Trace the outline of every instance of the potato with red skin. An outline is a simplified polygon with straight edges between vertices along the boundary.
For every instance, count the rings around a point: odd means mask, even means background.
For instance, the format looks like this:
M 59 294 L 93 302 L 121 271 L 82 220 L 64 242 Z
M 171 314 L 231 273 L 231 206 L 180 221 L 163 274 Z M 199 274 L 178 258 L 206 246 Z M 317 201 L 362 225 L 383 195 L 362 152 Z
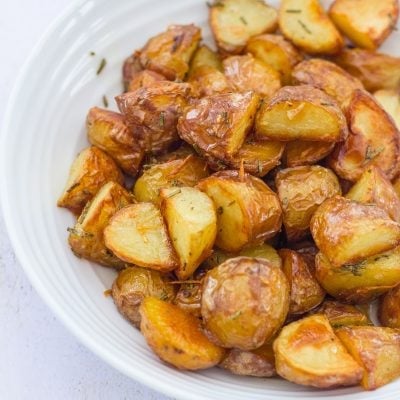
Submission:
M 234 91 L 230 83 L 224 73 L 213 67 L 207 66 L 202 66 L 197 68 L 196 68 L 187 81 L 189 83 L 193 86 L 193 90 L 197 98 L 198 97 L 210 96 L 212 95 L 222 93 L 228 93 Z
M 127 90 L 128 92 L 133 91 L 134 91 L 143 87 L 147 87 L 151 86 L 155 82 L 166 80 L 166 78 L 162 75 L 156 72 L 149 70 L 142 70 L 133 76 L 128 85 Z
M 400 285 L 398 285 L 381 297 L 380 301 L 380 305 L 378 315 L 380 321 L 382 325 L 387 327 L 394 328 L 400 328 Z
M 295 167 L 307 165 L 311 165 L 315 164 L 323 159 L 329 155 L 333 150 L 335 146 L 335 143 L 326 142 L 308 141 L 295 140 L 290 142 L 286 143 L 285 149 L 282 160 L 284 165 L 288 167 Z
M 140 51 L 136 51 L 124 61 L 122 69 L 122 75 L 123 83 L 125 91 L 127 91 L 129 84 L 131 81 L 136 75 L 137 74 L 143 70 L 143 68 L 140 62 Z

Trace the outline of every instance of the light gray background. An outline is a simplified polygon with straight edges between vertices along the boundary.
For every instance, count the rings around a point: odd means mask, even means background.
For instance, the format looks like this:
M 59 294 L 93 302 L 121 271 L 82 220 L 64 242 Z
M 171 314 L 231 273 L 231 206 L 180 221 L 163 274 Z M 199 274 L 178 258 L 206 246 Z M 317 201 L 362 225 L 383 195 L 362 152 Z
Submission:
M 60 323 L 38 296 L 29 283 L 15 257 L 5 231 L 3 217 L 0 212 L 0 400 L 40 400 L 44 399 L 71 400 L 91 399 L 100 400 L 126 399 L 167 400 L 167 398 L 129 379 L 111 368 L 81 345 Z M 20 68 L 33 46 L 56 16 L 69 4 L 71 0 L 0 0 L 0 45 L 1 51 L 0 74 L 0 122 L 2 122 L 7 100 Z

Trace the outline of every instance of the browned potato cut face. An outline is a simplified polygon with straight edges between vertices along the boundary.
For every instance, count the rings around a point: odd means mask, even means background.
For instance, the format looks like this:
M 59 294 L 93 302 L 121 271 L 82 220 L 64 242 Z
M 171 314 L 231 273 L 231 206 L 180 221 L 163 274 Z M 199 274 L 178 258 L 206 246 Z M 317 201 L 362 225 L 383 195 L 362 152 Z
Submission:
M 278 23 L 277 12 L 274 8 L 269 6 L 262 1 L 252 0 L 221 0 L 211 3 L 209 17 L 211 29 L 218 47 L 222 53 L 232 53 L 236 54 L 241 52 L 250 38 L 251 37 L 266 32 L 273 32 L 277 29 Z
M 124 88 L 126 91 L 128 88 L 129 84 L 136 74 L 143 70 L 143 66 L 142 68 L 139 58 L 140 54 L 141 53 L 137 51 L 134 53 L 125 60 L 123 64 L 122 73 Z
M 341 194 L 341 190 L 338 180 L 331 170 L 318 166 L 303 166 L 292 168 L 284 169 L 278 172 L 275 179 L 275 183 L 283 212 L 283 223 L 285 227 L 286 236 L 289 241 L 298 241 L 308 236 L 311 218 L 319 206 L 327 199 L 333 196 Z
M 332 151 L 334 149 L 335 143 L 325 142 L 316 142 L 295 140 L 291 142 L 286 143 L 283 159 L 284 164 L 288 167 L 294 167 L 308 165 L 312 165 L 323 159 L 329 155 Z
M 260 179 L 247 174 L 241 177 L 237 171 L 221 171 L 199 182 L 198 188 L 206 193 L 214 202 L 217 212 L 217 230 L 216 246 L 228 252 L 237 252 L 247 245 L 260 243 L 273 236 L 281 229 L 281 209 L 278 198 L 274 192 Z
M 255 58 L 250 54 L 246 55 L 227 57 L 223 62 L 225 76 L 227 77 L 232 87 L 240 92 L 244 92 L 251 90 L 257 93 L 262 97 L 268 99 L 281 87 L 280 77 L 278 72 L 274 68 Z
M 312 235 L 318 247 L 336 268 L 348 264 L 353 264 L 362 261 L 367 257 L 374 256 L 394 248 L 400 243 L 400 225 L 390 219 L 385 211 L 373 204 L 365 205 L 339 196 L 335 196 L 327 200 L 320 206 L 312 217 L 310 226 Z
M 169 283 L 170 279 L 167 275 L 163 275 L 158 271 L 132 266 L 130 266 L 119 273 L 112 286 L 112 296 L 115 304 L 122 315 L 139 328 L 141 319 L 139 311 L 140 305 L 145 297 L 153 296 L 161 300 L 171 302 L 175 296 L 175 286 Z
M 172 248 L 160 211 L 152 203 L 138 203 L 126 207 L 118 211 L 112 218 L 109 224 L 104 231 L 104 237 L 106 246 L 110 250 L 119 258 L 129 263 L 135 264 L 139 266 L 166 272 L 173 270 L 177 267 L 177 263 L 176 256 Z
M 233 89 L 230 83 L 224 73 L 217 69 L 213 67 L 207 66 L 200 66 L 194 70 L 190 77 L 188 81 L 193 87 L 195 93 L 197 97 L 209 96 L 220 93 L 225 93 L 232 92 Z
M 283 328 L 273 345 L 275 354 L 277 373 L 285 379 L 298 384 L 320 388 L 331 388 L 341 386 L 350 386 L 358 384 L 362 378 L 363 370 L 350 355 L 340 341 L 335 335 L 326 316 L 316 314 L 291 323 Z
M 357 362 L 363 367 L 364 371 L 363 377 L 361 383 L 362 387 L 367 390 L 374 390 L 392 381 L 400 376 L 400 330 L 381 327 L 363 326 L 342 327 L 335 331 L 337 335 L 347 349 Z
M 179 79 L 183 79 L 188 71 L 191 58 L 197 47 L 201 38 L 201 32 L 199 28 L 192 24 L 190 25 L 172 25 L 168 27 L 167 31 L 161 33 L 150 39 L 140 53 L 140 61 L 143 68 L 149 69 L 159 73 L 171 80 Z
M 374 93 L 374 97 L 376 98 L 378 102 L 388 114 L 392 117 L 395 122 L 398 129 L 400 129 L 400 94 L 399 90 L 383 89 Z
M 205 335 L 201 332 L 200 320 L 194 316 L 185 312 L 175 305 L 165 302 L 154 297 L 147 297 L 143 301 L 140 307 L 141 322 L 140 329 L 151 349 L 164 361 L 173 365 L 179 369 L 193 370 L 206 369 L 218 364 L 224 355 L 224 350 L 210 342 Z
M 103 185 L 110 181 L 113 181 L 122 185 L 123 183 L 123 175 L 112 158 L 97 147 L 91 146 L 80 152 L 71 166 L 67 183 L 64 190 L 57 203 L 58 207 L 64 207 L 79 215 L 88 201 L 92 199 Z
M 348 131 L 345 117 L 336 101 L 322 91 L 309 85 L 302 86 L 287 86 L 280 89 L 269 101 L 262 104 L 257 114 L 256 123 L 256 134 L 261 139 L 267 139 L 279 141 L 291 141 L 299 139 L 309 141 L 337 142 L 343 140 L 347 137 Z
M 178 117 L 181 115 L 191 91 L 191 84 L 163 81 L 154 82 L 150 87 L 143 87 L 133 92 L 127 92 L 116 97 L 116 101 L 120 111 L 124 115 L 126 123 L 133 133 L 133 137 L 143 148 L 148 153 L 159 153 L 167 150 L 175 142 L 179 140 L 176 128 Z
M 340 31 L 359 47 L 373 50 L 380 46 L 395 28 L 398 18 L 399 9 L 398 0 L 335 0 L 331 6 L 329 11 L 329 15 Z
M 154 84 L 154 82 L 162 81 L 166 79 L 164 76 L 154 71 L 148 70 L 142 70 L 133 76 L 128 85 L 127 91 L 134 91 L 143 87 L 148 87 Z
M 371 95 L 365 91 L 361 90 L 356 90 L 353 94 L 347 111 L 350 133 L 347 139 L 336 147 L 329 160 L 329 164 L 340 177 L 353 182 L 359 179 L 364 171 L 369 167 L 373 165 L 379 167 L 386 175 L 389 179 L 393 179 L 399 171 L 400 167 L 399 159 L 400 145 L 400 137 L 399 132 L 393 120 L 383 109 Z
M 289 303 L 289 287 L 285 276 L 279 267 L 275 266 L 266 260 L 259 258 L 237 257 L 226 261 L 222 264 L 208 272 L 203 283 L 201 312 L 207 335 L 213 342 L 224 347 L 230 348 L 234 347 L 243 350 L 250 350 L 258 348 L 271 338 L 281 327 L 286 317 Z
M 296 46 L 308 53 L 313 54 L 334 54 L 341 50 L 344 44 L 343 39 L 338 31 L 325 12 L 318 0 L 282 0 L 279 13 L 279 26 L 284 36 Z
M 379 312 L 378 314 L 381 324 L 387 327 L 394 328 L 400 328 L 400 284 L 387 293 L 381 298 Z
M 110 219 L 115 212 L 129 204 L 134 202 L 134 198 L 121 186 L 114 182 L 109 182 L 103 186 L 92 200 L 88 202 L 74 227 L 69 229 L 69 233 L 68 242 L 75 255 L 98 263 L 102 265 L 117 268 L 124 268 L 124 262 L 111 253 L 104 244 L 103 231 L 108 224 Z
M 218 70 L 222 72 L 223 71 L 222 62 L 219 54 L 212 50 L 206 45 L 200 45 L 197 49 L 193 56 L 190 65 L 190 69 L 188 75 L 189 79 L 193 73 L 195 73 L 197 69 L 205 67 L 209 67 Z

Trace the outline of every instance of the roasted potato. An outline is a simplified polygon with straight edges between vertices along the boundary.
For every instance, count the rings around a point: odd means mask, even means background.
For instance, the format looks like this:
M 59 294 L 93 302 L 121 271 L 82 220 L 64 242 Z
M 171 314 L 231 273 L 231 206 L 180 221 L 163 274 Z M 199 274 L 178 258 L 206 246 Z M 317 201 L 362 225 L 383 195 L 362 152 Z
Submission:
M 263 34 L 250 38 L 244 51 L 251 54 L 256 58 L 267 64 L 279 72 L 282 84 L 288 86 L 291 82 L 291 74 L 293 67 L 301 61 L 302 57 L 298 50 L 288 41 L 279 35 L 267 34 Z
M 373 97 L 368 92 L 357 89 L 353 94 L 347 110 L 347 117 L 349 124 L 350 133 L 346 140 L 337 146 L 329 158 L 329 164 L 340 177 L 353 182 L 358 180 L 366 169 L 372 165 L 377 166 L 384 172 L 389 179 L 393 179 L 396 176 L 400 169 L 399 157 L 400 153 L 400 134 L 394 122 Z
M 212 50 L 206 45 L 200 45 L 194 54 L 191 61 L 188 76 L 190 78 L 192 74 L 196 72 L 197 69 L 205 67 L 209 67 L 213 68 L 222 72 L 223 70 L 222 62 L 220 56 L 216 52 Z
M 224 73 L 213 67 L 207 66 L 203 66 L 195 69 L 188 80 L 188 82 L 193 86 L 193 90 L 197 98 L 198 97 L 210 96 L 215 94 L 232 92 L 233 89 L 230 83 Z
M 112 158 L 97 147 L 91 146 L 81 151 L 71 166 L 67 183 L 63 192 L 56 203 L 60 207 L 64 207 L 70 210 L 75 214 L 79 215 L 88 201 L 92 199 L 103 185 L 110 181 L 113 181 L 122 185 L 123 183 L 123 175 Z
M 171 271 L 177 267 L 178 263 L 173 249 L 160 211 L 151 203 L 137 203 L 121 209 L 112 217 L 109 224 L 104 231 L 104 238 L 106 247 L 122 260 L 139 266 L 157 270 L 163 272 L 167 272 Z
M 323 159 L 329 155 L 333 150 L 335 146 L 335 143 L 329 142 L 316 142 L 295 140 L 291 142 L 287 142 L 285 148 L 283 155 L 283 163 L 288 167 L 295 167 L 307 165 L 312 165 Z
M 166 302 L 153 297 L 147 297 L 143 300 L 139 310 L 141 317 L 140 329 L 151 349 L 164 361 L 173 365 L 179 369 L 194 370 L 209 368 L 219 363 L 224 355 L 224 350 L 210 342 L 205 335 L 201 332 L 200 320 L 194 316 L 185 312 L 175 305 Z
M 190 25 L 170 25 L 167 30 L 151 38 L 140 52 L 140 60 L 142 67 L 156 72 L 161 74 L 170 80 L 178 79 L 182 80 L 185 76 L 189 69 L 189 64 L 192 56 L 196 50 L 201 38 L 201 29 L 192 24 Z
M 396 125 L 397 129 L 400 129 L 400 90 L 382 89 L 374 93 L 374 97 L 378 100 L 378 102 L 383 108 L 393 119 Z
M 141 319 L 139 311 L 140 305 L 145 297 L 153 296 L 165 301 L 172 302 L 175 296 L 175 286 L 169 283 L 171 281 L 170 277 L 157 271 L 133 266 L 123 269 L 114 281 L 112 287 L 112 296 L 115 304 L 122 315 L 139 328 Z
M 299 167 L 291 168 L 280 170 L 277 174 L 275 180 L 275 184 L 283 212 L 283 222 L 288 241 L 297 241 L 308 236 L 311 218 L 316 210 L 325 200 L 335 195 L 341 195 L 341 189 L 338 180 L 331 170 L 320 166 L 303 166 Z
M 399 11 L 398 0 L 335 0 L 331 6 L 329 11 L 329 15 L 339 30 L 353 42 L 356 46 L 368 49 L 377 49 L 395 28 L 398 18 Z
M 312 217 L 310 226 L 312 235 L 319 249 L 328 259 L 334 268 L 358 263 L 363 261 L 368 257 L 373 257 L 393 249 L 400 244 L 400 225 L 392 220 L 385 211 L 373 204 L 362 204 L 339 196 L 335 196 L 325 201 L 317 210 Z
M 380 301 L 380 305 L 378 315 L 380 321 L 382 325 L 387 327 L 394 328 L 400 328 L 400 284 L 392 289 L 383 296 Z
M 296 46 L 308 53 L 315 54 L 334 54 L 340 51 L 344 44 L 343 38 L 328 17 L 318 0 L 282 0 L 279 13 L 279 26 L 284 36 Z
M 274 32 L 278 26 L 277 12 L 274 8 L 269 6 L 262 1 L 254 0 L 217 0 L 210 4 L 210 12 L 209 17 L 211 29 L 220 52 L 238 54 L 243 50 L 250 37 L 266 32 Z
M 364 370 L 363 377 L 361 381 L 362 387 L 367 390 L 373 390 L 386 384 L 400 376 L 400 330 L 388 328 L 372 326 L 354 326 L 340 328 L 335 331 L 336 334 L 353 357 Z
M 206 194 L 195 188 L 189 187 L 183 187 L 179 188 L 167 188 L 161 189 L 161 210 L 165 220 L 172 243 L 178 257 L 178 266 L 175 273 L 179 279 L 184 280 L 190 277 L 201 263 L 210 255 L 214 244 L 217 232 L 217 222 L 216 211 L 213 202 Z
M 201 282 L 190 282 L 188 283 L 183 282 L 180 286 L 178 291 L 175 297 L 174 302 L 178 307 L 187 312 L 201 319 Z
M 298 384 L 320 388 L 331 388 L 341 386 L 349 386 L 358 384 L 362 378 L 363 370 L 351 356 L 341 342 L 335 335 L 326 316 L 320 314 L 316 314 L 291 323 L 283 328 L 273 345 L 275 356 L 277 373 L 284 378 Z
M 117 104 L 128 126 L 131 130 L 134 138 L 146 153 L 159 153 L 168 150 L 171 145 L 179 140 L 176 128 L 177 121 L 187 103 L 187 98 L 191 92 L 191 88 L 190 84 L 164 81 L 159 81 L 154 83 L 149 87 L 143 87 L 133 92 L 127 92 L 116 97 Z
M 374 166 L 367 168 L 356 183 L 346 195 L 346 198 L 367 204 L 375 204 L 387 212 L 387 213 L 395 222 L 400 222 L 400 199 L 393 186 L 380 169 Z
M 117 183 L 113 182 L 109 182 L 102 187 L 91 201 L 87 203 L 85 207 L 73 228 L 69 228 L 69 233 L 68 242 L 75 255 L 98 263 L 102 265 L 117 268 L 123 268 L 125 263 L 110 252 L 105 246 L 103 236 L 103 230 L 108 224 L 110 219 L 115 213 L 115 212 L 133 202 L 134 198 L 121 186 Z
M 251 90 L 259 94 L 263 99 L 270 99 L 281 86 L 280 77 L 279 73 L 274 68 L 260 60 L 255 58 L 250 54 L 247 55 L 233 56 L 224 59 L 223 63 L 225 76 L 227 77 L 232 87 L 239 92 L 244 92 Z
M 143 70 L 135 74 L 128 84 L 127 89 L 127 91 L 134 91 L 143 87 L 149 87 L 155 83 L 153 82 L 156 82 L 166 80 L 166 78 L 162 75 L 154 71 L 148 70 Z
M 187 186 L 192 187 L 196 185 L 201 180 L 209 175 L 207 165 L 204 160 L 196 156 L 190 154 L 184 158 L 180 158 L 158 164 L 152 165 L 148 168 L 144 170 L 143 174 L 136 181 L 133 189 L 136 200 L 143 202 L 151 202 L 157 205 L 160 204 L 160 191 L 162 188 Z
M 287 315 L 289 303 L 289 287 L 285 276 L 280 268 L 266 260 L 260 258 L 238 257 L 226 261 L 208 272 L 204 280 L 202 294 L 201 312 L 207 335 L 213 342 L 223 347 L 229 348 L 233 347 L 243 350 L 252 350 L 260 347 L 274 335 L 282 325 Z
M 128 88 L 129 84 L 136 74 L 143 70 L 143 68 L 140 62 L 140 51 L 136 51 L 124 61 L 122 71 L 122 75 L 125 92 Z
M 347 137 L 348 131 L 345 117 L 342 112 L 337 102 L 332 98 L 322 91 L 309 85 L 302 86 L 287 86 L 282 88 L 267 102 L 263 102 L 257 114 L 255 127 L 257 136 L 261 139 L 267 139 L 281 141 L 291 141 L 299 139 L 309 141 L 337 142 L 343 140 Z
M 213 201 L 217 210 L 217 230 L 216 246 L 229 252 L 237 252 L 247 245 L 261 243 L 267 239 L 273 237 L 280 229 L 282 220 L 281 209 L 277 195 L 260 179 L 247 174 L 242 175 L 236 171 L 221 171 L 199 182 L 197 187 L 208 195 Z

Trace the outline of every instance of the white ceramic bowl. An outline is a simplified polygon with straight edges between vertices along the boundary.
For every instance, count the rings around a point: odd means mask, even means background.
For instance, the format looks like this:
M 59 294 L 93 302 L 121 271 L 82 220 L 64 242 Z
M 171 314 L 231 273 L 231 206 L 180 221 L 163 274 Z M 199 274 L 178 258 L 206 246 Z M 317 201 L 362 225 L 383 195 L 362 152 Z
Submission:
M 36 47 L 25 65 L 9 103 L 0 144 L 0 189 L 6 224 L 18 258 L 34 286 L 46 302 L 78 339 L 107 362 L 130 377 L 175 398 L 195 400 L 200 399 L 248 400 L 253 399 L 369 399 L 399 399 L 400 380 L 368 394 L 356 388 L 321 391 L 309 389 L 276 379 L 240 378 L 216 369 L 195 373 L 178 371 L 162 363 L 148 348 L 142 336 L 119 315 L 111 299 L 104 296 L 103 291 L 109 288 L 114 276 L 111 271 L 74 257 L 67 244 L 67 227 L 73 225 L 74 219 L 70 213 L 54 205 L 65 183 L 71 162 L 79 151 L 87 145 L 84 127 L 85 116 L 90 106 L 102 104 L 101 98 L 105 94 L 113 105 L 112 98 L 121 91 L 121 67 L 123 59 L 153 35 L 163 30 L 171 23 L 196 23 L 203 27 L 205 40 L 211 39 L 207 24 L 207 8 L 204 0 L 120 0 L 113 2 L 106 0 L 81 0 L 63 13 Z M 384 48 L 395 54 L 400 54 L 400 36 L 395 32 Z M 107 67 L 96 77 L 96 70 L 103 56 L 107 59 Z

